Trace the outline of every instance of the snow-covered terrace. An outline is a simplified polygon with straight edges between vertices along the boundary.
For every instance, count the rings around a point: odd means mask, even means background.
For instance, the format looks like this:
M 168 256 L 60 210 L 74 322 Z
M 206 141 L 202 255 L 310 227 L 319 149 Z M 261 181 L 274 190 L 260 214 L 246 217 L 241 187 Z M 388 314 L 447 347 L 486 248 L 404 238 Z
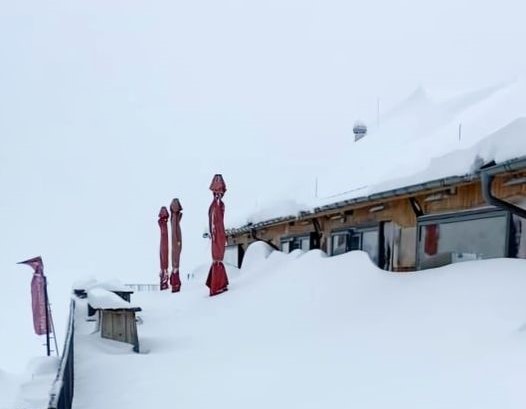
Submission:
M 304 254 L 299 250 L 286 254 L 272 250 L 263 242 L 249 246 L 243 270 L 231 277 L 230 291 L 211 299 L 204 284 L 205 276 L 183 283 L 182 293 L 150 292 L 137 294 L 138 301 L 144 308 L 139 327 L 142 354 L 134 354 L 129 345 L 102 339 L 94 332 L 94 323 L 86 321 L 85 299 L 78 301 L 74 409 L 99 409 L 160 407 L 197 408 L 297 408 L 310 409 L 387 408 L 466 409 L 524 408 L 523 380 L 526 375 L 526 300 L 523 289 L 526 285 L 525 260 L 507 259 L 467 262 L 419 273 L 393 274 L 379 269 L 371 263 L 366 253 L 357 251 L 334 257 L 327 257 L 317 249 Z

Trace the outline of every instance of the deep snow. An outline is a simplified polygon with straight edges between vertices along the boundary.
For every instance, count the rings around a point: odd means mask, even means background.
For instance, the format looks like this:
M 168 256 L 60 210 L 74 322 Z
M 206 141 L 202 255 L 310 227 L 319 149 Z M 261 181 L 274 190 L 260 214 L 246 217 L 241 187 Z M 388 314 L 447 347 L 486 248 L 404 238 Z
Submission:
M 468 262 L 416 273 L 390 273 L 375 268 L 363 252 L 353 252 L 329 258 L 319 251 L 284 253 L 271 252 L 260 242 L 246 255 L 253 260 L 232 279 L 229 291 L 211 299 L 203 283 L 197 280 L 189 281 L 181 293 L 137 293 L 133 300 L 143 308 L 139 330 L 142 354 L 131 353 L 131 346 L 101 339 L 99 334 L 92 333 L 94 323 L 84 322 L 85 310 L 78 308 L 77 324 L 75 409 L 86 409 L 163 407 L 198 408 L 382 408 L 522 408 L 526 405 L 523 383 L 526 372 L 526 261 L 507 259 Z
M 312 211 L 315 207 L 452 176 L 461 176 L 474 173 L 476 162 L 488 163 L 493 160 L 498 163 L 526 155 L 526 80 L 518 79 L 512 82 L 504 83 L 448 98 L 436 98 L 424 89 L 419 88 L 406 99 L 382 117 L 379 125 L 374 121 L 368 121 L 369 129 L 366 137 L 355 143 L 351 137 L 328 156 L 318 160 L 326 168 L 316 176 L 316 189 L 313 188 L 313 180 L 302 172 L 296 176 L 292 175 L 290 188 L 281 195 L 266 202 L 265 206 L 248 214 L 239 213 L 229 221 L 228 228 L 238 227 L 248 222 L 256 223 L 278 217 L 295 216 L 301 211 Z
M 42 409 L 47 408 L 51 386 L 53 381 L 56 377 L 59 362 L 59 358 L 54 356 L 50 357 L 37 357 L 30 360 L 23 374 L 17 376 L 0 371 L 0 409 Z
M 0 369 L 0 409 L 10 409 L 14 401 L 17 392 L 19 387 L 20 380 L 15 375 L 11 374 L 5 372 Z

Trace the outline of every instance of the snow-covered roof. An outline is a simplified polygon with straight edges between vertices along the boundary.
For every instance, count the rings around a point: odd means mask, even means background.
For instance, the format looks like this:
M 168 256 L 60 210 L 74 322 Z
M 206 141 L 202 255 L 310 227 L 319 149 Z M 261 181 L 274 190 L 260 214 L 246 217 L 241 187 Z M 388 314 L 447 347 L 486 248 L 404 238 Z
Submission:
M 138 306 L 132 303 L 126 301 L 114 293 L 105 289 L 99 288 L 95 288 L 88 291 L 88 302 L 92 308 L 97 309 L 138 309 Z
M 334 151 L 330 158 L 325 158 L 326 172 L 318 177 L 318 197 L 307 197 L 296 194 L 292 197 L 286 197 L 266 208 L 245 218 L 244 223 L 254 225 L 260 223 L 270 224 L 283 218 L 295 218 L 303 212 L 308 213 L 331 204 L 361 198 L 365 200 L 375 194 L 431 181 L 455 177 L 464 178 L 475 173 L 481 165 L 492 162 L 501 163 L 526 156 L 526 81 L 516 81 L 486 88 L 447 99 L 437 100 L 430 96 L 423 88 L 419 88 L 404 101 L 381 118 L 378 124 L 371 124 L 366 137 L 356 142 L 350 135 L 347 143 Z M 311 182 L 296 180 L 296 187 Z
M 125 292 L 134 293 L 128 286 L 124 285 L 120 280 L 114 279 L 103 281 L 98 281 L 92 278 L 82 281 L 78 281 L 73 284 L 73 290 L 83 290 L 87 291 L 98 288 L 108 290 L 106 291 L 121 292 Z

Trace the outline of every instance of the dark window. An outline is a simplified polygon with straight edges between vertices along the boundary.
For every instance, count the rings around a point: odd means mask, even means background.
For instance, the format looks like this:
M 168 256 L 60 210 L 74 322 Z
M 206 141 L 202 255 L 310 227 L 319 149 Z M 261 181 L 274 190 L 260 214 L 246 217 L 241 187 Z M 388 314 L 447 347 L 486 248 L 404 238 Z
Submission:
M 292 240 L 290 243 L 290 251 L 297 250 L 297 249 L 301 249 L 301 242 L 298 240 Z
M 368 228 L 366 229 L 354 229 L 333 233 L 331 237 L 331 255 L 335 256 L 353 250 L 362 250 L 368 253 L 373 262 L 376 264 L 378 263 L 378 250 L 379 234 L 377 228 Z
M 509 256 L 516 258 L 526 258 L 526 220 L 513 214 L 510 229 L 510 241 Z
M 437 218 L 419 223 L 418 263 L 420 268 L 429 268 L 462 261 L 503 257 L 507 256 L 508 214 L 504 212 L 484 213 L 453 217 Z
M 302 237 L 298 239 L 299 243 L 299 248 L 304 251 L 306 251 L 310 250 L 310 237 Z
M 353 232 L 350 237 L 349 246 L 349 251 L 356 250 L 360 250 L 362 249 L 361 242 L 361 233 L 357 233 Z
M 342 254 L 348 251 L 349 233 L 350 232 L 343 232 L 341 233 L 337 233 L 332 235 L 331 246 L 331 254 L 333 255 L 337 255 Z
M 316 247 L 317 242 L 314 241 L 314 233 L 309 235 L 301 236 L 289 237 L 281 239 L 280 243 L 281 247 L 281 251 L 288 253 L 294 250 L 299 249 L 303 251 L 308 251 Z
M 378 253 L 379 235 L 378 230 L 370 230 L 362 232 L 362 250 L 368 253 L 372 261 L 376 264 L 378 264 Z
M 289 240 L 283 240 L 285 241 L 281 241 L 280 246 L 282 252 L 286 253 L 290 253 L 291 249 L 291 241 Z

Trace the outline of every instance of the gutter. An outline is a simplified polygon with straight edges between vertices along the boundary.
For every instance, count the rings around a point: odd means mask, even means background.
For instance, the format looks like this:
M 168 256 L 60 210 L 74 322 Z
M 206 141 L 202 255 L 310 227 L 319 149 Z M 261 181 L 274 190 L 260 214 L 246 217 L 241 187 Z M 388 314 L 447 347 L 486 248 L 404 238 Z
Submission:
M 499 165 L 495 165 L 486 169 L 481 170 L 481 185 L 483 197 L 487 203 L 504 210 L 506 210 L 519 217 L 526 218 L 526 210 L 511 203 L 503 200 L 493 195 L 492 190 L 492 183 L 496 175 L 503 172 L 507 172 L 521 170 L 526 167 L 526 158 L 518 161 L 509 161 Z
M 462 176 L 454 176 L 427 182 L 394 189 L 366 196 L 345 200 L 314 208 L 313 211 L 302 211 L 296 216 L 288 216 L 276 218 L 253 224 L 248 224 L 238 228 L 228 229 L 228 234 L 237 234 L 249 232 L 253 229 L 257 229 L 271 225 L 276 225 L 288 221 L 293 221 L 302 219 L 312 215 L 345 207 L 349 205 L 353 205 L 395 197 L 414 194 L 425 190 L 450 187 L 465 182 L 470 182 L 477 179 L 477 175 L 470 174 Z
M 444 178 L 393 189 L 369 195 L 341 201 L 314 208 L 313 211 L 305 211 L 301 212 L 296 216 L 290 216 L 271 219 L 259 223 L 246 225 L 241 227 L 227 230 L 229 234 L 237 234 L 248 232 L 252 229 L 257 229 L 271 225 L 276 225 L 288 221 L 300 220 L 311 215 L 315 215 L 322 212 L 334 210 L 351 205 L 355 205 L 374 201 L 383 200 L 399 196 L 413 195 L 426 190 L 440 189 L 454 186 L 462 183 L 466 183 L 481 179 L 484 175 L 493 176 L 500 173 L 526 169 L 526 156 L 506 161 L 498 165 L 495 165 L 479 171 L 461 176 L 452 176 Z M 489 202 L 490 196 L 492 200 L 496 201 L 501 199 L 494 198 L 489 190 L 490 195 L 484 198 L 487 202 L 502 208 L 505 204 L 513 207 L 515 211 L 522 212 L 523 210 L 507 202 L 499 201 L 499 205 Z M 482 186 L 484 190 L 484 182 Z

